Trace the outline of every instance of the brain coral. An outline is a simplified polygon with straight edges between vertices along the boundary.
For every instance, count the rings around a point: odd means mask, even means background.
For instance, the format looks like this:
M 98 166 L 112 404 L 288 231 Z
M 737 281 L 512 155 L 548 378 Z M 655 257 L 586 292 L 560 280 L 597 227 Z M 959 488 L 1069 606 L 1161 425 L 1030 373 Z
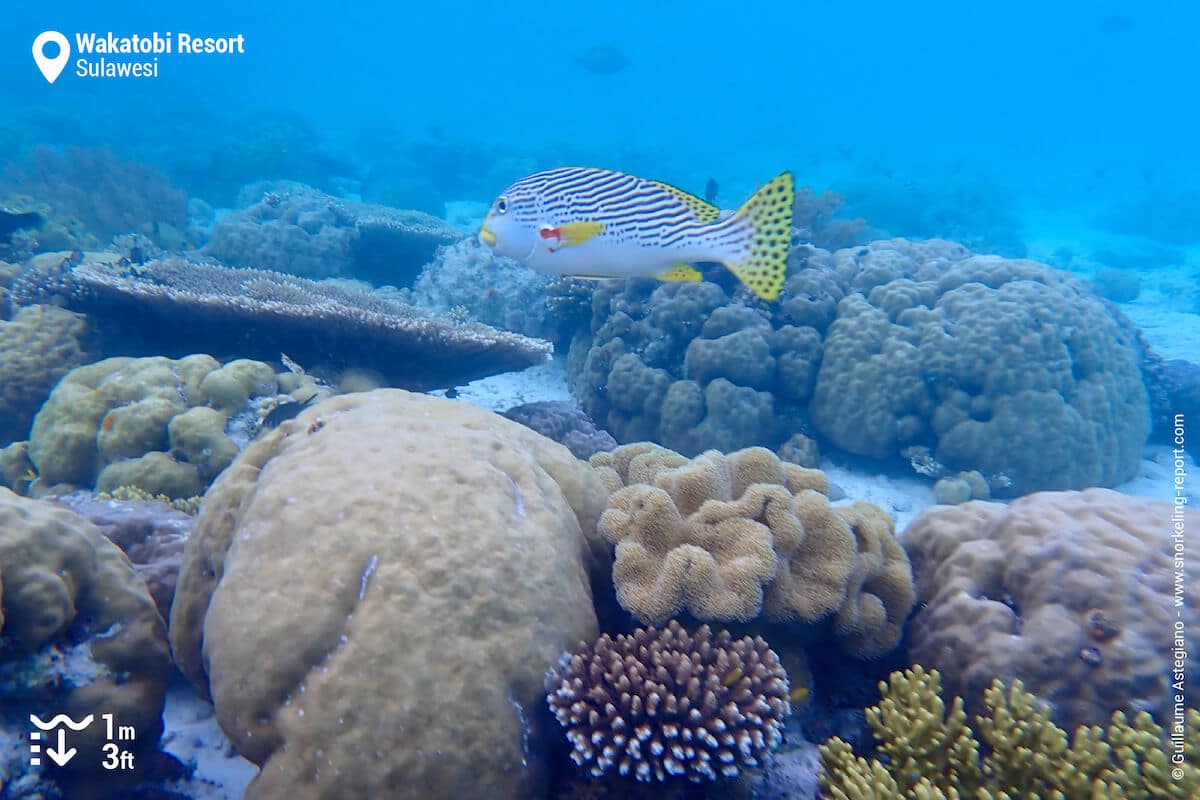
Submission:
M 239 360 L 222 366 L 211 356 L 195 355 L 177 360 L 162 358 L 112 358 L 74 369 L 61 380 L 35 418 L 27 452 L 44 486 L 66 484 L 109 491 L 122 486 L 135 486 L 147 492 L 181 498 L 199 495 L 216 474 L 226 467 L 237 453 L 237 447 L 224 431 L 227 418 L 243 408 L 251 397 L 276 394 L 277 383 L 273 368 L 262 362 Z
M 1168 713 L 1173 695 L 1171 665 L 1173 625 L 1178 618 L 1186 651 L 1200 651 L 1200 593 L 1194 580 L 1182 586 L 1181 605 L 1172 605 L 1175 545 L 1196 547 L 1195 531 L 1200 530 L 1200 514 L 1159 501 L 1130 497 L 1103 488 L 1082 491 L 1036 493 L 1006 505 L 980 501 L 927 510 L 906 531 L 902 539 L 913 563 L 920 606 L 909 626 L 909 655 L 915 662 L 940 670 L 949 690 L 975 706 L 993 679 L 1021 680 L 1031 692 L 1054 706 L 1054 718 L 1065 727 L 1104 724 L 1115 709 L 1131 715 L 1145 709 L 1161 719 Z M 1200 674 L 1193 670 L 1186 677 L 1185 695 L 1200 694 Z M 1172 540 L 1175 519 L 1193 538 Z
M 607 492 L 592 470 L 559 445 L 516 423 L 475 407 L 397 389 L 339 396 L 308 409 L 247 448 L 210 489 L 187 546 L 172 611 L 171 640 L 179 667 L 214 700 L 218 721 L 240 752 L 264 766 L 246 798 L 452 797 L 527 798 L 544 793 L 547 732 L 542 724 L 543 675 L 565 649 L 598 633 L 588 574 L 592 549 L 584 532 L 593 531 Z
M 122 552 L 91 524 L 70 511 L 46 502 L 24 499 L 0 487 L 0 678 L 3 701 L 49 716 L 60 711 L 78 719 L 93 714 L 113 713 L 116 723 L 135 727 L 137 741 L 121 745 L 139 749 L 154 748 L 162 731 L 162 710 L 171 667 L 164 624 L 146 587 Z M 104 727 L 100 722 L 70 736 L 80 755 L 69 763 L 71 771 L 100 773 Z M 25 717 L 17 734 L 23 737 L 29 728 Z
M 727 455 L 711 451 L 691 460 L 659 448 L 631 445 L 593 459 L 593 464 L 611 474 L 605 481 L 613 488 L 621 479 L 629 484 L 614 491 L 600 520 L 600 531 L 617 549 L 612 575 L 620 604 L 644 622 L 658 623 L 685 612 L 700 620 L 751 620 L 764 613 L 767 619 L 813 623 L 829 620 L 835 637 L 847 652 L 864 658 L 881 654 L 896 646 L 915 595 L 908 559 L 895 537 L 892 519 L 874 505 L 861 502 L 839 507 L 830 506 L 825 474 L 782 462 L 765 448 L 750 448 Z
M 838 305 L 837 318 L 826 332 L 823 356 L 810 409 L 817 430 L 843 450 L 876 457 L 896 456 L 907 447 L 928 446 L 938 462 L 954 470 L 978 470 L 992 479 L 993 488 L 1013 494 L 1115 484 L 1133 476 L 1149 427 L 1149 408 L 1140 372 L 1136 343 L 1103 302 L 1065 276 L 1035 262 L 972 255 L 960 246 L 937 241 L 920 244 L 895 240 L 839 251 L 834 258 L 835 271 L 855 290 Z

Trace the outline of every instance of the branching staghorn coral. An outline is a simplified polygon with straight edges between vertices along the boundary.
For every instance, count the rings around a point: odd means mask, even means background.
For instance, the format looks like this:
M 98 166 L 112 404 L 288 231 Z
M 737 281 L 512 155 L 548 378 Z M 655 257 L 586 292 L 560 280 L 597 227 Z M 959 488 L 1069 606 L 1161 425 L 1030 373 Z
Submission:
M 1168 745 L 1163 731 L 1145 711 L 1131 721 L 1121 712 L 1114 713 L 1107 728 L 1080 725 L 1072 738 L 1051 721 L 1045 706 L 1016 680 L 1009 690 L 997 679 L 984 695 L 987 713 L 977 716 L 975 732 L 969 726 L 961 697 L 956 697 L 948 709 L 940 694 L 940 675 L 916 665 L 881 682 L 882 701 L 865 712 L 883 759 L 856 758 L 850 745 L 836 736 L 820 747 L 825 766 L 821 786 L 830 800 L 966 800 L 1098 800 L 1102 798 L 1194 798 L 1200 790 L 1200 750 L 1195 743 L 1200 731 L 1200 711 L 1188 709 L 1185 730 Z M 1169 749 L 1177 738 L 1183 745 L 1175 760 Z

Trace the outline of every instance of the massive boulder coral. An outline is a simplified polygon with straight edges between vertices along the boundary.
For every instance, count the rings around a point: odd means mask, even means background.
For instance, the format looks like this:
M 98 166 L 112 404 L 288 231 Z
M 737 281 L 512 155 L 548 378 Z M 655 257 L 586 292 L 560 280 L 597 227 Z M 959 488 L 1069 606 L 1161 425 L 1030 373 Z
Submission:
M 84 363 L 87 355 L 86 343 L 87 321 L 82 315 L 48 305 L 35 305 L 17 309 L 10 319 L 3 319 L 7 308 L 0 308 L 0 445 L 26 437 L 33 417 L 59 379 L 72 368 Z M 0 305 L 7 305 L 0 297 Z
M 936 241 L 920 244 L 894 240 L 836 252 L 833 268 L 854 291 L 839 303 L 836 319 L 825 334 L 823 355 L 810 408 L 816 429 L 841 449 L 878 458 L 898 456 L 909 447 L 928 447 L 937 462 L 952 470 L 977 470 L 990 478 L 993 490 L 1016 495 L 1044 489 L 1071 489 L 1116 484 L 1133 476 L 1149 431 L 1149 406 L 1141 375 L 1136 343 L 1105 303 L 1064 275 L 1034 262 L 973 255 L 961 246 Z
M 590 331 L 575 335 L 568 360 L 570 386 L 590 416 L 622 442 L 652 440 L 690 456 L 711 449 L 730 451 L 754 445 L 776 446 L 795 433 L 809 432 L 805 407 L 814 389 L 823 334 L 844 291 L 837 276 L 830 271 L 802 268 L 824 262 L 828 254 L 811 247 L 792 257 L 792 270 L 778 302 L 768 306 L 738 295 L 736 300 L 717 283 L 660 283 L 642 280 L 602 285 L 593 293 Z
M 1034 262 L 978 255 L 943 240 L 917 243 L 897 239 L 830 253 L 807 245 L 792 248 L 788 278 L 778 303 L 764 304 L 713 283 L 665 284 L 640 281 L 601 286 L 593 293 L 590 331 L 574 338 L 568 360 L 571 388 L 587 412 L 620 441 L 653 440 L 687 455 L 758 445 L 776 448 L 794 434 L 815 435 L 843 450 L 880 459 L 897 459 L 919 447 L 941 471 L 978 471 L 990 479 L 993 493 L 1019 494 L 1042 489 L 1111 485 L 1131 477 L 1150 426 L 1136 331 L 1117 311 L 1071 277 Z
M 840 645 L 852 655 L 871 658 L 896 646 L 915 596 L 908 559 L 895 537 L 892 520 L 879 507 L 862 502 L 840 507 L 830 505 L 825 474 L 782 462 L 764 448 L 751 448 L 725 455 L 711 451 L 691 460 L 661 448 L 633 445 L 592 458 L 611 488 L 624 481 L 627 485 L 614 491 L 598 528 L 615 549 L 613 577 L 619 603 L 644 622 L 659 623 L 684 612 L 700 620 L 748 621 L 762 615 L 769 620 L 812 624 L 828 620 Z
M 249 205 L 222 218 L 215 227 L 204 252 L 231 266 L 277 271 L 316 279 L 330 277 L 356 278 L 379 284 L 410 286 L 423 265 L 431 261 L 437 248 L 463 238 L 464 234 L 438 218 L 419 211 L 406 211 L 337 198 L 302 184 L 282 182 L 253 185 L 242 192 L 253 198 Z
M 78 720 L 91 715 L 112 714 L 115 724 L 132 726 L 137 738 L 120 743 L 125 749 L 142 750 L 155 746 L 162 731 L 162 712 L 171 666 L 164 624 L 146 587 L 122 552 L 91 524 L 70 511 L 47 502 L 26 499 L 0 487 L 0 638 L 0 696 L 7 702 L 38 710 L 45 720 L 60 712 Z M 73 773 L 101 773 L 105 727 L 98 718 L 89 728 L 71 734 L 71 744 L 79 753 L 68 765 Z M 28 729 L 27 709 L 16 734 L 24 737 Z
M 135 265 L 107 253 L 70 254 L 58 253 L 34 257 L 12 287 L 14 301 L 22 304 L 57 302 L 84 313 L 104 332 L 109 352 L 180 356 L 196 352 L 219 352 L 272 361 L 284 353 L 306 366 L 333 363 L 341 368 L 373 369 L 394 385 L 424 390 L 448 386 L 545 362 L 552 350 L 550 343 L 475 323 L 459 324 L 371 292 L 255 269 L 231 269 L 214 264 L 172 257 Z
M 1047 493 L 1025 496 L 1007 505 L 979 501 L 927 510 L 904 532 L 903 542 L 912 560 L 920 606 L 908 628 L 909 654 L 914 661 L 941 671 L 948 688 L 974 708 L 993 679 L 1021 682 L 1053 707 L 1055 720 L 1070 729 L 1080 724 L 1103 724 L 1115 709 L 1131 715 L 1145 709 L 1163 721 L 1173 702 L 1172 654 L 1177 632 L 1184 652 L 1200 651 L 1200 591 L 1195 581 L 1175 585 L 1175 559 L 1200 544 L 1193 539 L 1200 528 L 1200 514 L 1162 501 L 1131 497 L 1104 489 Z M 1200 674 L 1192 671 L 1180 676 L 1187 696 L 1200 696 Z
M 218 721 L 240 753 L 264 766 L 246 798 L 443 797 L 525 798 L 545 791 L 544 757 L 550 740 L 541 720 L 543 672 L 574 642 L 596 638 L 597 629 L 588 569 L 605 570 L 601 549 L 588 540 L 608 494 L 600 479 L 564 447 L 498 415 L 464 404 L 393 389 L 332 398 L 305 411 L 247 448 L 209 490 L 187 547 L 172 611 L 171 639 L 177 661 L 186 676 L 214 700 Z
M 27 455 L 36 469 L 40 484 L 48 488 L 60 484 L 110 491 L 119 487 L 137 487 L 150 494 L 181 498 L 199 495 L 213 478 L 232 461 L 239 449 L 224 431 L 229 417 L 244 408 L 252 397 L 276 395 L 277 382 L 274 370 L 266 363 L 239 359 L 223 366 L 209 355 L 193 355 L 177 360 L 162 358 L 112 358 L 74 369 L 63 377 L 34 419 Z

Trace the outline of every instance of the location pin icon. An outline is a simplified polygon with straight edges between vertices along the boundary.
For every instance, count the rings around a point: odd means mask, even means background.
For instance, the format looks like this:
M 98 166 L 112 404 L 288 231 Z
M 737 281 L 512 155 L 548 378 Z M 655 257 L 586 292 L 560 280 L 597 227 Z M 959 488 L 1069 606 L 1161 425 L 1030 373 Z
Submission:
M 36 65 L 49 83 L 53 84 L 65 67 L 70 57 L 70 49 L 68 40 L 64 35 L 56 31 L 45 31 L 37 36 L 33 43 L 32 52 Z M 51 58 L 47 57 L 44 52 L 45 45 L 52 42 L 58 46 L 58 54 Z

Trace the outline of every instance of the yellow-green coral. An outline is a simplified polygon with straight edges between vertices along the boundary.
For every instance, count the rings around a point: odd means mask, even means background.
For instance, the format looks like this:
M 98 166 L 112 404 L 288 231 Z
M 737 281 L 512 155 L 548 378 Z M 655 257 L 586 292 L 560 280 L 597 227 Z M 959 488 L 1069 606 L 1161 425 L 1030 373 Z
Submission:
M 848 743 L 836 737 L 820 747 L 825 767 L 821 782 L 826 796 L 835 800 L 1074 800 L 1115 800 L 1119 798 L 1196 798 L 1200 792 L 1200 751 L 1195 742 L 1200 733 L 1200 710 L 1187 711 L 1186 728 L 1178 739 L 1186 744 L 1177 761 L 1172 761 L 1164 731 L 1143 711 L 1130 722 L 1122 712 L 1115 712 L 1108 727 L 1080 726 L 1072 737 L 1052 722 L 1044 704 L 1025 690 L 1018 679 L 1008 691 L 998 679 L 985 693 L 986 714 L 976 716 L 976 731 L 969 728 L 961 697 L 956 696 L 948 711 L 941 697 L 940 674 L 917 665 L 880 683 L 882 701 L 865 713 L 884 759 L 857 758 Z
M 154 494 L 146 491 L 136 486 L 119 486 L 108 492 L 97 492 L 95 496 L 97 500 L 139 501 L 147 501 L 163 503 L 183 513 L 193 516 L 197 515 L 202 497 L 198 495 L 185 498 L 173 498 L 164 494 Z

